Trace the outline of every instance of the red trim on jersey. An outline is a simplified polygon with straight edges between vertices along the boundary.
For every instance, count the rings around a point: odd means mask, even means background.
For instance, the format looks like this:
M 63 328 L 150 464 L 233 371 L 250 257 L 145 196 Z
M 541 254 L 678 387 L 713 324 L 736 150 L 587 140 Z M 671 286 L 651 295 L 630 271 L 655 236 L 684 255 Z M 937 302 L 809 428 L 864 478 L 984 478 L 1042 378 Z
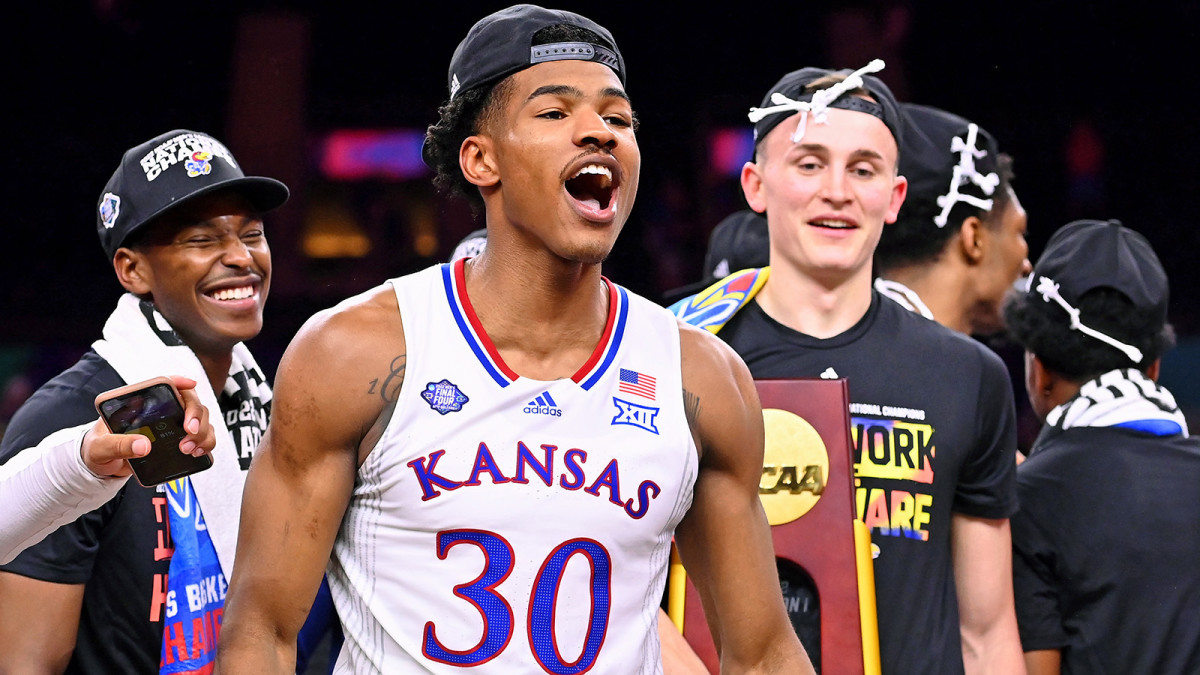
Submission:
M 465 282 L 465 265 L 468 259 L 464 258 L 455 261 L 453 267 L 456 294 L 461 305 L 465 316 L 489 357 L 501 372 L 511 380 L 516 381 L 520 376 L 506 364 L 480 322 L 466 291 Z M 570 379 L 580 384 L 601 359 L 610 343 L 618 314 L 619 300 L 617 289 L 607 278 L 601 277 L 608 291 L 609 303 L 605 328 L 597 345 L 590 357 Z

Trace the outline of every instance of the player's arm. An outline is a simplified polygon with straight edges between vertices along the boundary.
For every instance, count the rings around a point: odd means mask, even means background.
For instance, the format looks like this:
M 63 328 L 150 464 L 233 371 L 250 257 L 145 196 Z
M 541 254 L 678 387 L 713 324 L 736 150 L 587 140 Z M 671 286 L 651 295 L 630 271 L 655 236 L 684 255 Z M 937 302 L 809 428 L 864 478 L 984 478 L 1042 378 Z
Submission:
M 36 563 L 16 564 L 16 572 L 0 571 L 0 673 L 64 672 L 75 647 L 85 587 L 83 583 L 62 583 L 26 576 L 52 569 L 59 579 L 80 575 L 81 558 L 95 534 L 87 532 L 95 523 L 76 523 L 51 536 L 56 541 L 40 541 L 60 525 L 71 522 L 107 502 L 125 482 L 123 478 L 98 478 L 109 472 L 125 476 L 129 473 L 125 458 L 150 451 L 145 438 L 108 434 L 101 422 L 81 426 L 58 430 L 11 458 L 1 471 L 0 512 L 9 515 L 0 526 L 0 555 L 6 562 L 27 546 L 37 545 Z M 9 443 L 25 444 L 46 434 L 45 423 L 84 419 L 95 415 L 88 402 L 70 401 L 41 402 L 47 409 L 24 409 L 25 418 L 9 428 Z M 181 377 L 176 380 L 184 399 L 190 452 L 211 450 L 215 441 L 205 410 L 190 388 L 195 383 Z
M 101 506 L 115 496 L 131 473 L 127 459 L 146 455 L 150 450 L 150 441 L 140 435 L 111 434 L 100 419 L 92 423 L 59 430 L 49 435 L 34 447 L 23 450 L 0 467 L 0 513 L 8 515 L 0 520 L 0 564 L 9 562 L 24 549 L 38 542 L 58 528 Z M 196 383 L 188 378 L 176 377 L 175 383 L 184 399 L 186 436 L 180 443 L 181 452 L 198 455 L 211 451 L 215 445 L 214 431 L 209 423 L 207 410 L 200 402 L 193 389 Z
M 0 572 L 0 673 L 60 673 L 65 671 L 75 646 L 85 586 L 81 584 L 62 584 L 39 580 L 8 572 Z
M 764 451 L 764 426 L 757 392 L 747 367 L 728 346 L 705 331 L 681 325 L 684 397 L 689 419 L 701 456 L 692 506 L 676 531 L 676 542 L 689 575 L 698 590 L 719 653 L 722 673 L 762 672 L 813 673 L 813 669 L 786 616 L 779 585 L 769 528 L 758 494 Z
M 1023 673 L 1024 664 L 1016 620 L 1012 579 L 1012 552 L 1009 519 L 985 519 L 954 513 L 951 528 L 953 567 L 958 598 L 964 664 L 967 675 L 990 673 Z
M 302 328 L 284 354 L 277 371 L 271 421 L 246 478 L 235 569 L 230 582 L 218 654 L 218 670 L 222 673 L 295 673 L 296 638 L 314 600 L 342 518 L 351 497 L 357 468 L 386 422 L 403 376 L 404 340 L 391 287 L 383 287 L 315 316 Z
M 1058 650 L 1037 650 L 1024 653 L 1025 664 L 1028 675 L 1060 675 L 1061 671 L 1061 652 Z

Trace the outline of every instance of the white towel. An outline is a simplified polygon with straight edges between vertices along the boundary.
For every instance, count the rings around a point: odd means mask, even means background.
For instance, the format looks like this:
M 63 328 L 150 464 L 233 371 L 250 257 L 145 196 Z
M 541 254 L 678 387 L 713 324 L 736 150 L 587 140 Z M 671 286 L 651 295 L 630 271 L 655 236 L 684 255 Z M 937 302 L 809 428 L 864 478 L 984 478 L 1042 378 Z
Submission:
M 247 348 L 241 342 L 234 347 L 230 376 L 225 385 L 225 393 L 237 398 L 253 410 L 249 416 L 242 411 L 238 439 L 229 430 L 207 376 L 199 360 L 149 302 L 141 301 L 133 294 L 124 294 L 105 324 L 102 338 L 92 346 L 128 384 L 159 376 L 182 375 L 197 381 L 196 393 L 210 412 L 209 419 L 216 433 L 216 446 L 212 453 L 214 466 L 190 477 L 226 579 L 232 576 L 243 487 L 246 473 L 242 466 L 251 456 L 256 446 L 266 426 L 271 393 L 263 375 Z M 244 422 L 249 417 L 255 433 L 246 433 Z

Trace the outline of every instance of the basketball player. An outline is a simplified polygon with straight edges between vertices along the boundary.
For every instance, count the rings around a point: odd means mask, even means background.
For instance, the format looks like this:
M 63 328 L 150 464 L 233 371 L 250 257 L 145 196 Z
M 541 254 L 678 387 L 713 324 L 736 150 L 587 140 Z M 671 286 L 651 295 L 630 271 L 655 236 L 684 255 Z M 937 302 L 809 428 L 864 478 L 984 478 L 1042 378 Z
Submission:
M 1007 372 L 997 356 L 970 338 L 921 317 L 872 290 L 872 255 L 886 224 L 894 222 L 909 187 L 897 170 L 902 124 L 897 104 L 884 82 L 870 75 L 884 66 L 877 61 L 856 72 L 805 68 L 784 75 L 751 113 L 756 139 L 755 158 L 744 166 L 740 180 L 749 206 L 767 217 L 770 266 L 735 275 L 673 308 L 681 317 L 716 332 L 742 356 L 755 379 L 815 377 L 848 379 L 855 454 L 856 497 L 859 516 L 871 530 L 882 664 L 885 673 L 1013 673 L 1023 667 L 1013 606 L 1009 517 L 1014 509 L 1014 403 Z M 736 291 L 741 302 L 726 302 L 722 311 L 707 303 L 723 285 Z
M 494 672 L 657 672 L 661 668 L 656 626 L 672 534 L 701 593 L 728 671 L 813 672 L 788 623 L 776 581 L 771 542 L 757 492 L 762 465 L 763 424 L 753 383 L 737 356 L 710 335 L 681 325 L 663 309 L 605 280 L 599 271 L 634 203 L 640 166 L 634 115 L 624 88 L 625 64 L 608 30 L 577 14 L 520 4 L 479 20 L 453 54 L 449 76 L 451 97 L 426 137 L 426 155 L 442 183 L 456 185 L 482 205 L 489 235 L 483 254 L 394 280 L 315 316 L 301 329 L 279 365 L 273 422 L 249 477 L 237 575 L 231 585 L 219 666 L 222 673 L 291 672 L 295 635 L 327 563 L 347 638 L 336 665 L 340 672 L 457 672 L 475 666 Z
M 908 181 L 908 192 L 895 222 L 884 228 L 875 253 L 876 289 L 908 308 L 960 332 L 983 336 L 1002 331 L 1001 305 L 1016 279 L 1031 272 L 1025 235 L 1028 219 L 1012 187 L 1012 158 L 999 152 L 996 140 L 988 132 L 962 117 L 931 107 L 905 103 L 900 106 L 906 123 L 899 171 Z

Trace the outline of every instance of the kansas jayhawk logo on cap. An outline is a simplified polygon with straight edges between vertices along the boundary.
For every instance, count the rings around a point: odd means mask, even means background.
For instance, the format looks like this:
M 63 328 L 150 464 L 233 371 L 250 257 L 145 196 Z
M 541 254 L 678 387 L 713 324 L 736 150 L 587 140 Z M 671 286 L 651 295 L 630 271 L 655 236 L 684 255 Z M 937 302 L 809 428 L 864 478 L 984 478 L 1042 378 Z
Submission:
M 185 165 L 188 177 L 196 177 L 210 174 L 212 170 L 210 161 L 213 157 L 212 153 L 205 151 L 196 151 L 186 160 Z

